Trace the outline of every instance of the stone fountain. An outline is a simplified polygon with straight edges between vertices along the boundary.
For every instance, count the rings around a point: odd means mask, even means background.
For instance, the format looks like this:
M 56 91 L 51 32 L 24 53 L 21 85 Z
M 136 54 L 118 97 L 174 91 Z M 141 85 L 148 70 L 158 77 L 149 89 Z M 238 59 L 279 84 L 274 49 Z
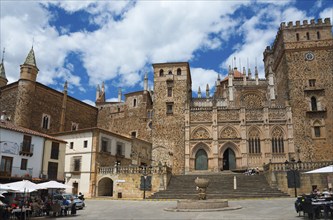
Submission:
M 170 211 L 178 211 L 191 212 L 195 212 L 220 211 L 233 210 L 243 208 L 240 206 L 236 206 L 230 207 L 228 204 L 228 200 L 224 199 L 207 199 L 206 191 L 209 185 L 209 179 L 201 178 L 197 177 L 194 182 L 197 188 L 198 194 L 198 198 L 196 201 L 195 199 L 189 200 L 178 200 L 177 203 L 177 207 L 175 208 L 171 208 L 165 209 L 163 210 Z

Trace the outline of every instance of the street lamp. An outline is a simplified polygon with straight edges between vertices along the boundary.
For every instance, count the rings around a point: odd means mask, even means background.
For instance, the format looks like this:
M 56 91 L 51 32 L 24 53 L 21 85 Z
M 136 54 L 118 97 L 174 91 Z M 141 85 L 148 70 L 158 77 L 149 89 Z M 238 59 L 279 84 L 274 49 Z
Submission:
M 142 175 L 143 179 L 142 177 L 141 179 L 143 183 L 143 187 L 140 188 L 143 188 L 143 199 L 147 198 L 146 197 L 146 190 L 148 185 L 149 188 L 149 184 L 147 185 L 147 181 L 146 183 L 148 176 L 147 168 L 152 168 L 151 166 L 147 167 L 147 165 L 143 165 L 139 167 L 142 168 L 142 172 L 141 172 L 143 176 Z
M 297 163 L 293 157 L 290 162 L 287 159 L 285 162 L 285 166 L 288 171 L 287 174 L 287 178 L 289 181 L 290 177 L 288 174 L 288 172 L 291 172 L 292 174 L 293 184 L 289 184 L 290 182 L 288 181 L 288 188 L 291 188 L 290 185 L 293 185 L 295 193 L 295 197 L 297 197 L 297 186 L 300 186 L 300 178 L 298 170 L 299 170 L 299 165 L 301 164 L 301 160 L 298 160 Z

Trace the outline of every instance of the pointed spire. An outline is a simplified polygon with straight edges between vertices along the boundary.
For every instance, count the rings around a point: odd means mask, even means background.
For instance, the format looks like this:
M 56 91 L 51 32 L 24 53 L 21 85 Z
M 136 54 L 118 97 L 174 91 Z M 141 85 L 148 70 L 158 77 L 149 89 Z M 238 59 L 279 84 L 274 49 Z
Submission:
M 219 83 L 220 79 L 220 74 L 218 74 L 217 80 Z
M 2 58 L 0 66 L 0 78 L 2 78 L 6 80 L 7 80 L 5 72 L 4 61 L 5 47 L 3 50 Z
M 198 98 L 202 98 L 201 89 L 199 85 L 198 92 Z
M 229 64 L 229 69 L 228 74 L 230 75 L 234 74 L 233 73 L 231 66 Z
M 248 78 L 249 80 L 252 79 L 252 75 L 250 67 L 248 70 Z
M 32 47 L 29 53 L 26 58 L 25 62 L 23 63 L 25 64 L 33 66 L 37 68 L 36 59 L 35 61 L 35 56 L 34 52 L 33 47 Z
M 96 101 L 98 101 L 100 94 L 100 85 L 98 84 L 96 88 Z
M 64 92 L 68 93 L 67 92 L 68 88 L 68 84 L 67 79 L 64 84 Z
M 207 83 L 206 88 L 206 98 L 209 98 L 210 97 L 209 92 L 209 85 Z
M 244 66 L 243 69 L 243 76 L 246 76 L 246 70 Z
M 255 75 L 257 79 L 258 74 L 258 70 L 256 65 L 255 68 Z
M 105 93 L 105 84 L 103 80 L 102 85 L 101 92 L 104 93 Z
M 118 92 L 118 102 L 121 102 L 122 100 L 122 91 L 121 87 L 119 87 Z
M 148 74 L 146 71 L 144 78 L 144 91 L 148 91 Z

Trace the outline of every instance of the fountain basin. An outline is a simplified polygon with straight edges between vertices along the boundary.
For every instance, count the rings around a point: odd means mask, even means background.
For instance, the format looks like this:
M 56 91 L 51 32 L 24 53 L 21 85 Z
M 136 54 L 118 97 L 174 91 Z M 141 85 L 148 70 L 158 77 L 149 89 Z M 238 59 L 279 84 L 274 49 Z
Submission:
M 228 200 L 222 199 L 210 199 L 208 200 L 178 200 L 177 203 L 177 208 L 180 209 L 218 209 L 228 207 Z

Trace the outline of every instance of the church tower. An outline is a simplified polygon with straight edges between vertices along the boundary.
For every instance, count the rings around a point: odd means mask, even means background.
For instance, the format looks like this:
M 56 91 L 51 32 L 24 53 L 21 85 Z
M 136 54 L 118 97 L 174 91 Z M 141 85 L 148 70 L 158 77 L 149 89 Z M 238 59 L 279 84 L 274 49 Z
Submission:
M 293 126 L 294 136 L 294 143 L 296 155 L 296 159 L 300 159 L 303 161 L 317 161 L 332 160 L 333 150 L 333 51 L 332 25 L 329 18 L 325 18 L 323 23 L 322 19 L 308 21 L 304 20 L 302 23 L 298 20 L 294 25 L 291 21 L 287 25 L 283 22 L 281 25 L 274 43 L 271 47 L 267 47 L 264 53 L 264 59 L 266 74 L 273 83 L 269 85 L 275 87 L 276 105 L 290 105 L 292 112 L 292 117 L 288 118 L 288 125 Z M 274 90 L 271 88 L 271 95 Z
M 153 138 L 153 148 L 152 156 L 153 162 L 158 163 L 166 164 L 172 167 L 173 174 L 183 174 L 185 171 L 185 129 L 186 123 L 185 114 L 189 107 L 189 103 L 192 97 L 191 86 L 191 78 L 189 64 L 186 62 L 179 62 L 175 63 L 167 63 L 153 64 L 154 72 L 154 100 L 153 111 L 154 111 L 152 136 Z
M 17 125 L 29 128 L 31 124 L 30 122 L 32 111 L 35 92 L 36 80 L 39 69 L 37 67 L 33 48 L 32 47 L 24 63 L 20 67 L 20 78 L 18 84 L 18 91 L 15 110 L 14 121 Z

